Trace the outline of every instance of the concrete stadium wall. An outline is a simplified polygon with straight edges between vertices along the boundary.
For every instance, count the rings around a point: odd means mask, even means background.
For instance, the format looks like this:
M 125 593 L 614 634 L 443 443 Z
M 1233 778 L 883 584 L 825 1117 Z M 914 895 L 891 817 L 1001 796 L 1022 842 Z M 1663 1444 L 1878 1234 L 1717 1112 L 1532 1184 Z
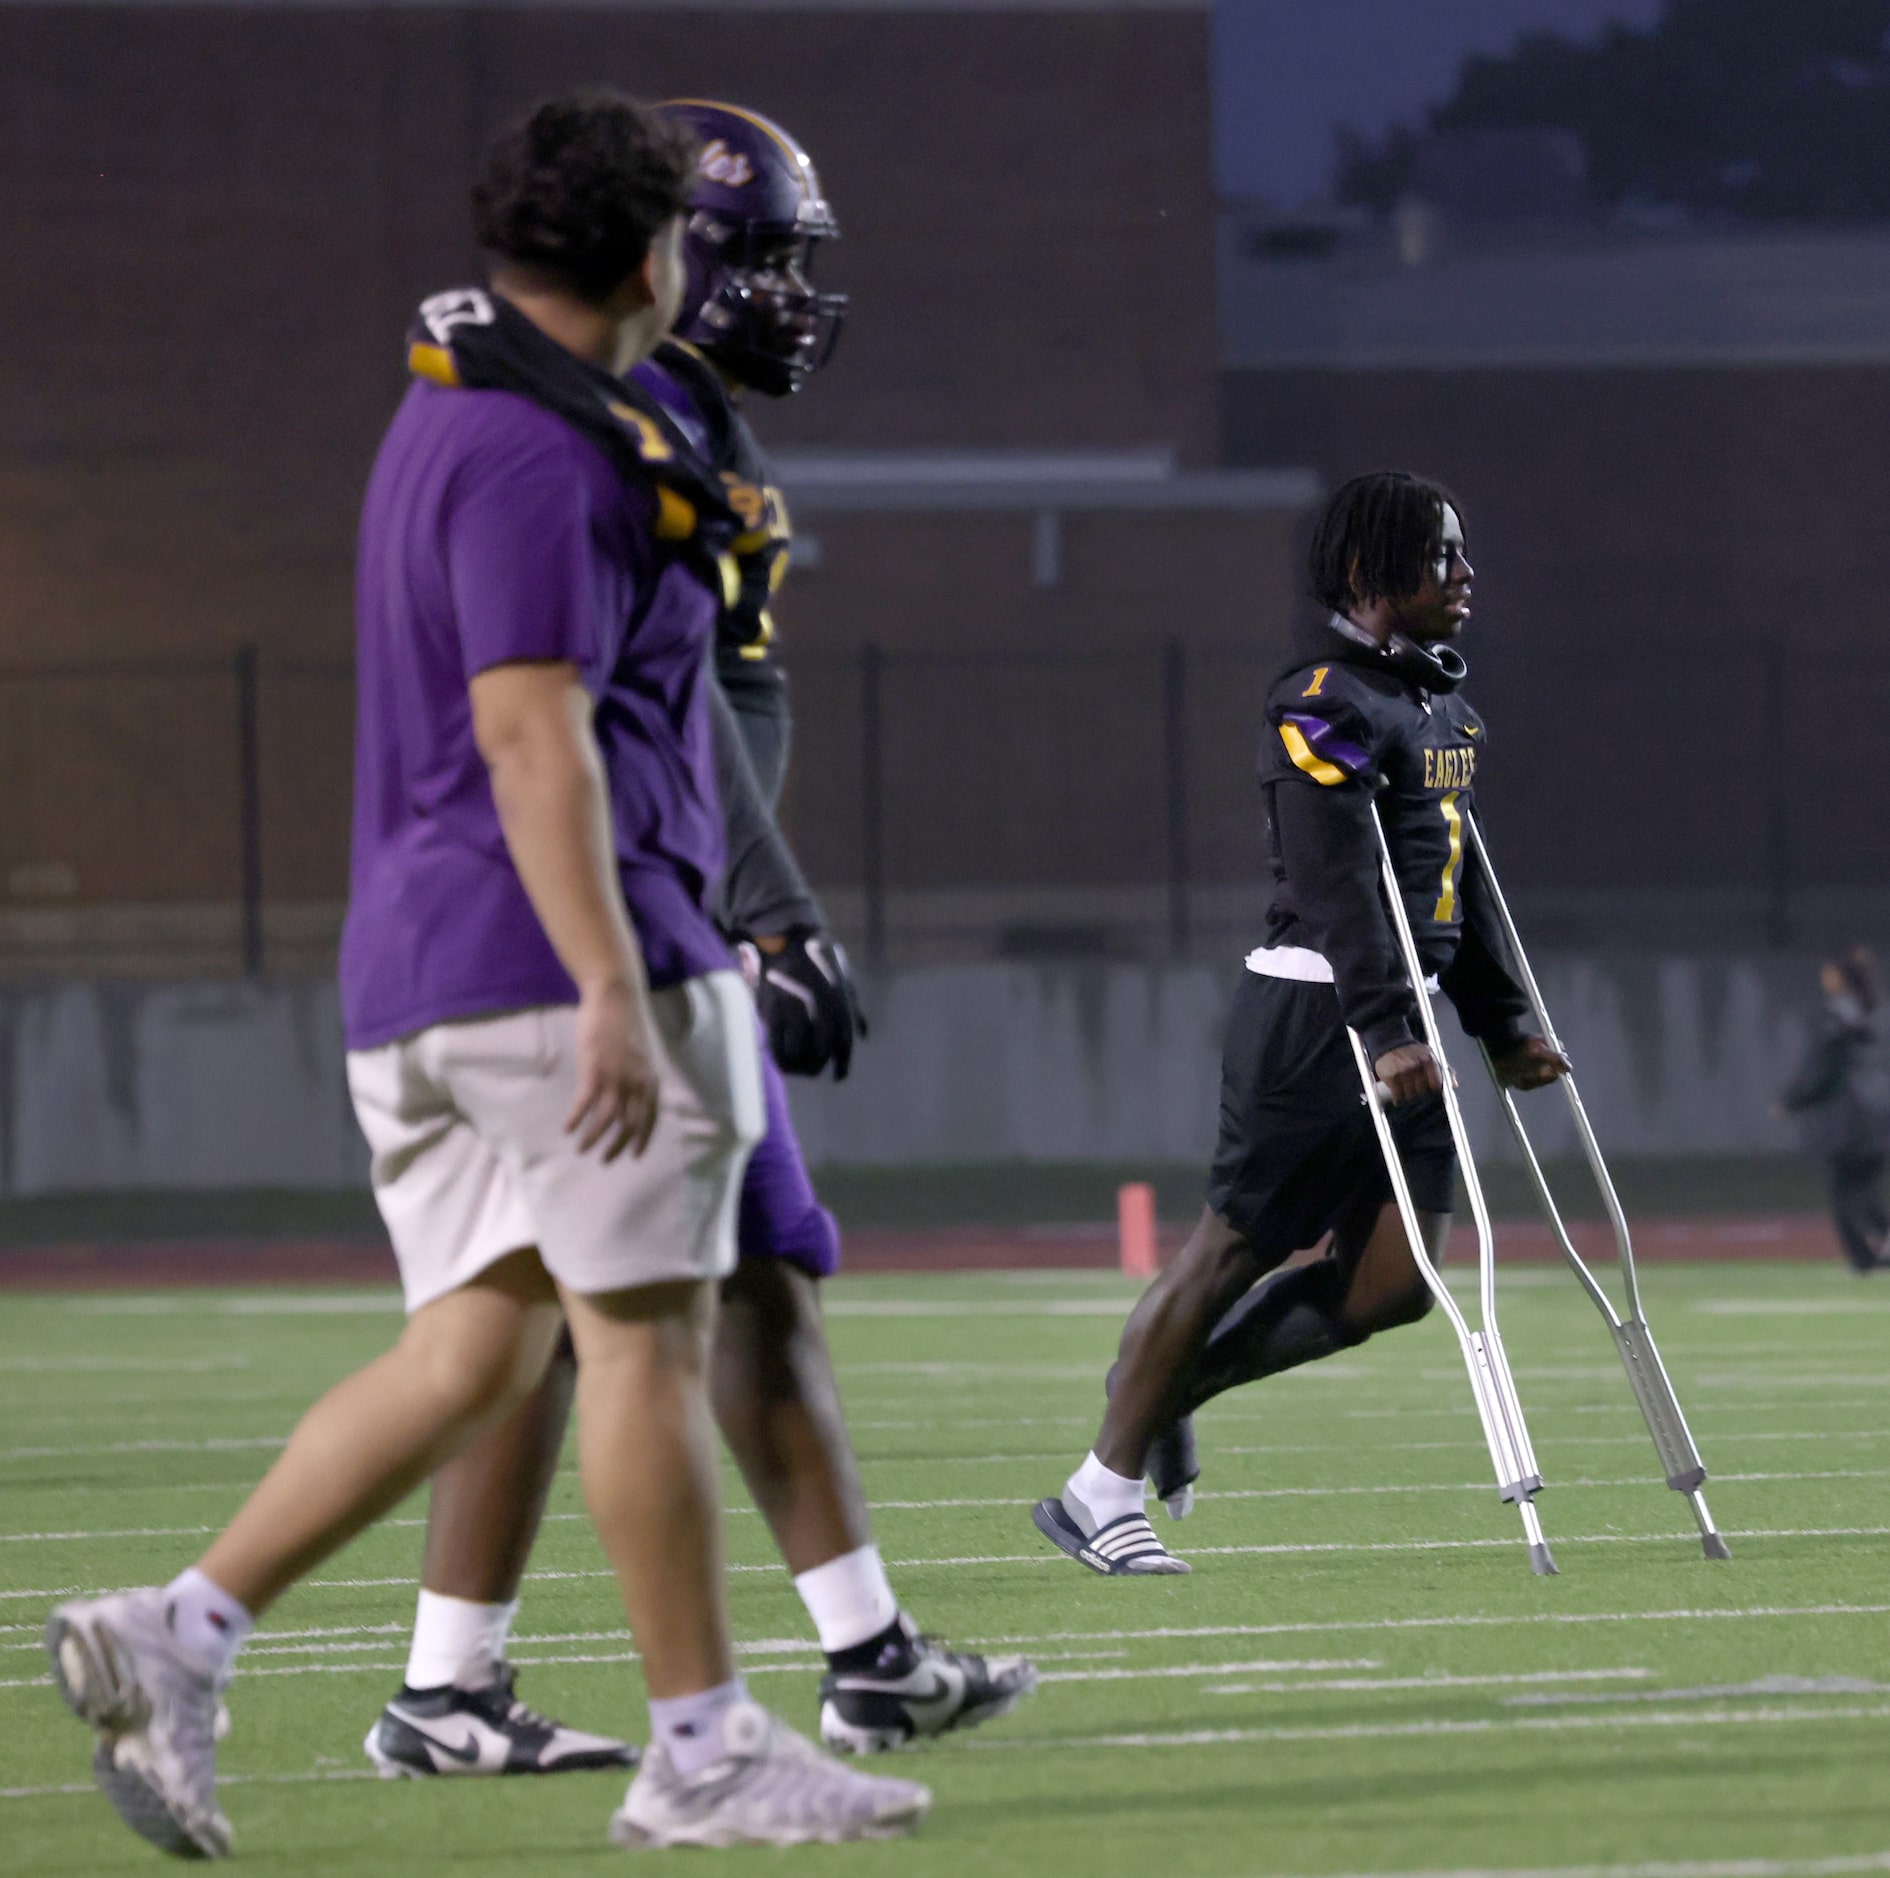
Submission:
M 1148 1161 L 1204 1158 L 1214 1138 L 1220 1033 L 1234 968 L 1096 966 L 983 965 L 899 972 L 868 988 L 874 1030 L 847 1085 L 798 1085 L 794 1111 L 814 1163 L 954 1162 L 999 1159 Z M 347 1104 L 335 993 L 330 985 L 68 985 L 0 992 L 0 1193 L 27 1195 L 92 1188 L 358 1185 L 366 1160 Z M 1800 959 L 1576 958 L 1544 959 L 1544 980 L 1604 1144 L 1618 1152 L 1682 1155 L 1780 1151 L 1792 1138 L 1768 1107 L 1802 1040 L 1809 963 Z M 1512 1150 L 1485 1082 L 1466 1073 L 1465 1096 L 1481 1151 L 1504 1157 Z M 1559 1102 L 1536 1098 L 1548 1152 L 1572 1149 Z

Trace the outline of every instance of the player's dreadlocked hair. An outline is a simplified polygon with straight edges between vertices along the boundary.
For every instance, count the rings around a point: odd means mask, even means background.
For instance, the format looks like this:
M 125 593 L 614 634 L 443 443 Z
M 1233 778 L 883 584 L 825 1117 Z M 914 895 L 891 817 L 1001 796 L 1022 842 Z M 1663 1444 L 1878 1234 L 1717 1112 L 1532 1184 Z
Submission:
M 687 208 L 695 172 L 695 142 L 689 132 L 618 92 L 583 88 L 545 99 L 500 133 L 487 152 L 471 196 L 475 239 L 490 255 L 540 272 L 592 303 L 604 300 L 641 266 L 656 235 Z
M 1417 591 L 1440 546 L 1445 505 L 1463 514 L 1453 495 L 1437 483 L 1400 471 L 1380 471 L 1354 478 L 1340 487 L 1330 499 L 1315 529 L 1308 557 L 1313 599 L 1335 614 L 1378 599 L 1401 599 Z

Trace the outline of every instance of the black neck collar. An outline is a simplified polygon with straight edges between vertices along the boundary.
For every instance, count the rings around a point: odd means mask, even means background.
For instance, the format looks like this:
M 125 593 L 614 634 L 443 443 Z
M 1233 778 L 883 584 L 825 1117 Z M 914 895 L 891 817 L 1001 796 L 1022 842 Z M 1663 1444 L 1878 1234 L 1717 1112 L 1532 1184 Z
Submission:
M 1448 645 L 1427 646 L 1396 632 L 1382 645 L 1343 614 L 1334 613 L 1327 622 L 1327 629 L 1347 642 L 1347 661 L 1388 670 L 1402 681 L 1430 694 L 1450 694 L 1462 687 L 1468 668 L 1461 655 Z

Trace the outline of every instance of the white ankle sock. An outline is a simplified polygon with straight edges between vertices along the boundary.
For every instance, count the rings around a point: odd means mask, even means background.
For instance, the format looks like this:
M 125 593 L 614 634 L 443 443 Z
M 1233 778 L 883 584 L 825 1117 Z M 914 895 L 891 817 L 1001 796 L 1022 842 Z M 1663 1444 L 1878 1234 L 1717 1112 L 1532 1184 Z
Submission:
M 864 1642 L 888 1628 L 900 1610 L 876 1546 L 870 1543 L 795 1577 L 793 1583 L 816 1627 L 823 1652 L 840 1651 Z
M 194 1566 L 175 1578 L 165 1591 L 170 1628 L 181 1644 L 221 1678 L 228 1676 L 236 1654 L 253 1629 L 255 1621 L 246 1608 Z
M 1130 1479 L 1107 1469 L 1092 1450 L 1066 1484 L 1066 1490 L 1091 1512 L 1100 1526 L 1125 1515 L 1140 1512 L 1144 1504 L 1144 1481 L 1140 1478 Z
M 412 1689 L 436 1688 L 450 1683 L 473 1689 L 490 1681 L 504 1660 L 509 1631 L 519 1608 L 518 1602 L 480 1603 L 434 1593 L 422 1588 L 419 1595 L 405 1682 Z
M 723 1721 L 729 1711 L 746 1698 L 745 1684 L 739 1677 L 697 1694 L 648 1701 L 653 1741 L 662 1742 L 676 1771 L 686 1779 L 725 1755 Z

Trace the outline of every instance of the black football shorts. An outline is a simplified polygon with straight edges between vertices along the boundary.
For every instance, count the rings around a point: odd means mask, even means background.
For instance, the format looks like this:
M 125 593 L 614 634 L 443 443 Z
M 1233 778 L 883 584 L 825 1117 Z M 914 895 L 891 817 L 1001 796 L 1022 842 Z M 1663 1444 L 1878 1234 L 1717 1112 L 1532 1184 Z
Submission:
M 1219 1133 L 1209 1181 L 1207 1203 L 1269 1261 L 1277 1262 L 1316 1244 L 1341 1216 L 1372 1202 L 1389 1203 L 1391 1188 L 1333 986 L 1245 973 L 1234 999 L 1224 1046 Z M 1390 1111 L 1415 1205 L 1423 1212 L 1449 1213 L 1453 1206 L 1457 1162 L 1441 1099 L 1433 1095 Z

